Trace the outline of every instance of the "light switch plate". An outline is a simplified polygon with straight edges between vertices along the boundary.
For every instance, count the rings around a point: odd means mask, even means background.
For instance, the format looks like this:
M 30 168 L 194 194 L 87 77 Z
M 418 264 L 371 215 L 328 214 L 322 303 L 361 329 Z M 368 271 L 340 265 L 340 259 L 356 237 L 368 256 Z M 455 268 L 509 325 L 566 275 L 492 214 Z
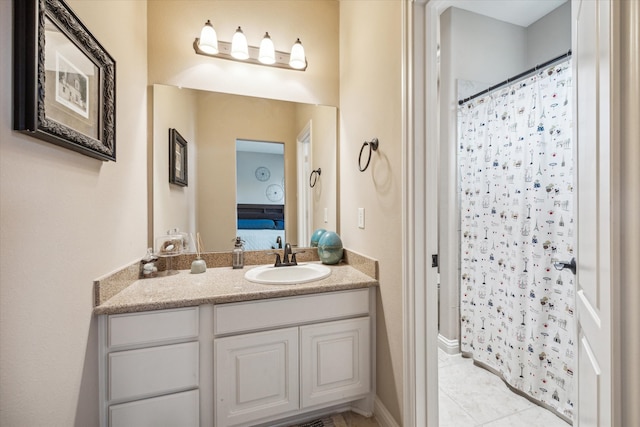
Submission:
M 358 208 L 358 226 L 359 228 L 364 229 L 365 227 L 365 208 Z

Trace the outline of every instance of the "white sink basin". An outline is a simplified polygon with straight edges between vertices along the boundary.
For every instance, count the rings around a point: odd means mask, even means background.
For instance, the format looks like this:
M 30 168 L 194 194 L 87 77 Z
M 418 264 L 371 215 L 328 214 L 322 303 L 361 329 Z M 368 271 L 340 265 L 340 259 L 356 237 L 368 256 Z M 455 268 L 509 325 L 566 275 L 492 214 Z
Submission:
M 252 282 L 264 284 L 274 284 L 281 285 L 306 283 L 327 278 L 331 273 L 331 269 L 325 265 L 319 264 L 300 264 L 295 266 L 275 267 L 271 265 L 261 266 L 248 270 L 245 274 L 245 279 Z

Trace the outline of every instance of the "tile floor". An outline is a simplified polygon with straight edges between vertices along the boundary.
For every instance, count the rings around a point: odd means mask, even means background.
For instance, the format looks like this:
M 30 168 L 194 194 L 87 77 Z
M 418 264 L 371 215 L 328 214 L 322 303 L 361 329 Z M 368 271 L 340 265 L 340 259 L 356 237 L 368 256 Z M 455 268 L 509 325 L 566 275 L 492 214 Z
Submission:
M 333 419 L 335 427 L 380 427 L 374 417 L 370 418 L 364 417 L 353 412 L 344 412 L 338 416 L 334 416 Z
M 472 359 L 462 358 L 460 354 L 456 355 L 449 355 L 439 349 L 439 427 L 569 427 L 569 424 L 551 412 L 510 391 L 502 380 L 497 376 L 479 367 L 473 365 Z
M 460 354 L 450 355 L 439 349 L 439 427 L 569 427 L 570 425 L 549 411 L 510 391 L 500 378 L 484 369 L 474 366 L 470 358 L 462 358 Z M 366 418 L 352 412 L 346 412 L 341 414 L 344 419 L 334 418 L 335 427 L 380 427 L 374 418 Z

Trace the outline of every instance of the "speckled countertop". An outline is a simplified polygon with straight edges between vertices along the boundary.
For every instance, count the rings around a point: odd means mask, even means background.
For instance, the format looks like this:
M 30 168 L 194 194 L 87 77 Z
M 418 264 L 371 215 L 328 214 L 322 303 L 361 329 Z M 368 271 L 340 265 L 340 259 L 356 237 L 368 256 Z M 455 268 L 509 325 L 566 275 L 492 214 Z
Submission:
M 94 313 L 100 315 L 143 311 L 244 301 L 336 291 L 377 286 L 377 261 L 350 251 L 345 250 L 344 260 L 340 264 L 330 267 L 332 271 L 331 275 L 324 279 L 304 284 L 286 285 L 265 285 L 247 281 L 243 275 L 257 264 L 247 265 L 242 269 L 235 270 L 230 267 L 223 266 L 208 268 L 206 272 L 201 274 L 192 274 L 186 269 L 180 270 L 174 275 L 137 280 L 138 262 L 95 281 L 95 302 Z M 217 265 L 212 261 L 207 261 L 208 265 Z M 191 264 L 187 258 L 182 264 Z M 311 258 L 308 262 L 318 262 Z M 256 256 L 256 261 L 262 259 Z

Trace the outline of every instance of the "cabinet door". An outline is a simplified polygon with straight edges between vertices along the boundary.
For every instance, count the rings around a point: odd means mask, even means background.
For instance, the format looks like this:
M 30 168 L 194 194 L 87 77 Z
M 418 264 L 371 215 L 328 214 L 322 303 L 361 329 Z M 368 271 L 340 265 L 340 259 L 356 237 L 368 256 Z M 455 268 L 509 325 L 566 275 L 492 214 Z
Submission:
M 298 409 L 299 405 L 298 372 L 298 327 L 227 337 L 214 340 L 215 366 L 215 374 L 216 426 L 220 427 L 241 424 Z
M 112 405 L 109 410 L 110 427 L 173 427 L 177 426 L 184 427 L 197 427 L 199 423 L 199 390 L 190 391 L 116 405 Z
M 306 408 L 325 403 L 363 395 L 370 391 L 370 318 L 366 317 L 300 327 L 301 345 L 301 407 Z

